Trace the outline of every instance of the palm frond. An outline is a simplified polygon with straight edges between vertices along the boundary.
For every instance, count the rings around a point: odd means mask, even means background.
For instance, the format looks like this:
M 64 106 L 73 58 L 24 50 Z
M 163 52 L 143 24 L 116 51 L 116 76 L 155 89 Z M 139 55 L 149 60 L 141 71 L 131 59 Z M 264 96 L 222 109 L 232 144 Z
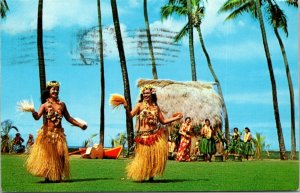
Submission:
M 174 41 L 177 42 L 181 40 L 182 38 L 188 34 L 188 28 L 189 30 L 188 22 L 180 31 L 174 38 Z
M 11 128 L 17 130 L 15 131 L 19 132 L 18 128 L 16 126 L 12 126 Z
M 286 0 L 286 3 L 291 6 L 298 7 L 298 1 L 296 0 Z
M 187 15 L 188 12 L 186 7 L 185 7 L 178 5 L 166 5 L 162 7 L 161 6 L 161 11 L 160 11 L 162 19 L 166 19 L 172 15 L 175 14 L 179 16 L 182 16 Z
M 218 13 L 226 12 L 231 11 L 240 7 L 245 3 L 245 1 L 239 0 L 227 0 L 221 7 L 218 11 Z
M 278 5 L 274 0 L 273 3 L 270 1 L 268 1 L 268 6 L 266 7 L 267 17 L 269 24 L 275 28 L 281 28 L 288 37 L 287 21 L 286 14 L 285 16 L 284 12 Z
M 9 11 L 9 8 L 7 3 L 6 0 L 1 0 L 0 3 L 0 10 L 1 18 L 5 18 L 6 16 L 6 12 Z
M 255 4 L 251 1 L 247 1 L 249 2 L 245 3 L 238 7 L 233 10 L 225 20 L 229 20 L 237 18 L 238 16 L 243 14 L 244 13 L 248 13 L 255 18 L 257 17 L 255 6 Z

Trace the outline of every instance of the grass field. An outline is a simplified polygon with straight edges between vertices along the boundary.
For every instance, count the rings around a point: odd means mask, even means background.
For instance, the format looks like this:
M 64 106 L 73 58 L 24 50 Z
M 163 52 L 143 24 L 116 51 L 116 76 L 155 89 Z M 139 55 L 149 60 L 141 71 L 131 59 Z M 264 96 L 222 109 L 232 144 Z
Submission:
M 130 191 L 297 191 L 299 188 L 299 161 L 281 161 L 277 159 L 264 160 L 260 161 L 256 160 L 239 162 L 192 162 L 188 163 L 172 161 L 168 161 L 164 176 L 156 178 L 154 183 L 146 182 L 140 183 L 126 179 L 125 168 L 129 160 L 127 159 L 110 160 L 104 159 L 100 160 L 96 159 L 84 159 L 74 156 L 70 156 L 71 172 L 71 178 L 61 183 L 44 183 L 44 179 L 31 176 L 26 170 L 24 166 L 24 155 L 11 155 L 5 154 L 1 156 L 1 187 L 3 192 L 75 192 Z

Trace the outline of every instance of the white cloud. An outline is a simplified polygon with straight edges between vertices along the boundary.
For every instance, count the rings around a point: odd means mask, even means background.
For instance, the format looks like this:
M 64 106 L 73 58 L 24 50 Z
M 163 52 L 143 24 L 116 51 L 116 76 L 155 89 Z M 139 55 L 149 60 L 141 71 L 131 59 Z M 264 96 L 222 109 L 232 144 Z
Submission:
M 214 1 L 210 1 L 207 3 L 205 3 L 205 9 L 206 7 L 205 14 L 206 14 L 204 19 L 203 20 L 202 27 L 204 35 L 210 34 L 211 33 L 215 33 L 216 30 L 224 32 L 224 27 L 226 28 L 223 24 L 226 17 L 226 15 L 224 14 L 219 14 L 217 13 L 220 7 L 224 4 L 225 0 L 216 0 Z
M 97 6 L 96 1 L 78 0 L 67 1 L 55 0 L 44 0 L 43 11 L 43 28 L 46 30 L 50 30 L 58 26 L 67 27 L 75 25 L 80 26 L 86 27 L 92 25 L 92 24 L 97 25 Z M 1 24 L 1 31 L 13 34 L 21 33 L 27 31 L 36 29 L 37 17 L 37 11 L 38 5 L 37 1 L 25 0 L 18 1 L 12 1 L 10 5 L 10 10 L 6 19 Z M 101 3 L 102 17 L 110 17 L 112 11 L 102 11 L 110 9 L 110 4 L 106 3 Z

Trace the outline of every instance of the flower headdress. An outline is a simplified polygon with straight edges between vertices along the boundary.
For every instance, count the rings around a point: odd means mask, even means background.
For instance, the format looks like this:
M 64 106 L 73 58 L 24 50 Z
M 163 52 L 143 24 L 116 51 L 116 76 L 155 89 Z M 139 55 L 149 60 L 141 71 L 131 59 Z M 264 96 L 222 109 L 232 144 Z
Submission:
M 60 83 L 56 81 L 51 81 L 47 82 L 46 88 L 47 86 L 47 88 L 50 87 L 59 87 L 60 85 Z
M 144 91 L 149 89 L 151 92 L 151 94 L 155 94 L 156 92 L 156 91 L 153 85 L 152 84 L 149 84 L 142 86 L 140 90 L 141 93 L 145 92 Z

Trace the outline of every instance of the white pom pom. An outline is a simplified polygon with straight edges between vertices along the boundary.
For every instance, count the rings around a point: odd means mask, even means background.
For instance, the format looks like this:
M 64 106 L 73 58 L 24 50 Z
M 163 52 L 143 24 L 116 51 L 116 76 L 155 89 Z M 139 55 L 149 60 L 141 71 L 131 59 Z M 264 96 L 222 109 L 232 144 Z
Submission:
M 22 100 L 18 102 L 17 105 L 17 110 L 23 112 L 30 112 L 34 111 L 34 104 L 32 100 L 28 101 L 30 100 Z
M 79 118 L 73 118 L 81 124 L 88 126 L 87 122 Z

